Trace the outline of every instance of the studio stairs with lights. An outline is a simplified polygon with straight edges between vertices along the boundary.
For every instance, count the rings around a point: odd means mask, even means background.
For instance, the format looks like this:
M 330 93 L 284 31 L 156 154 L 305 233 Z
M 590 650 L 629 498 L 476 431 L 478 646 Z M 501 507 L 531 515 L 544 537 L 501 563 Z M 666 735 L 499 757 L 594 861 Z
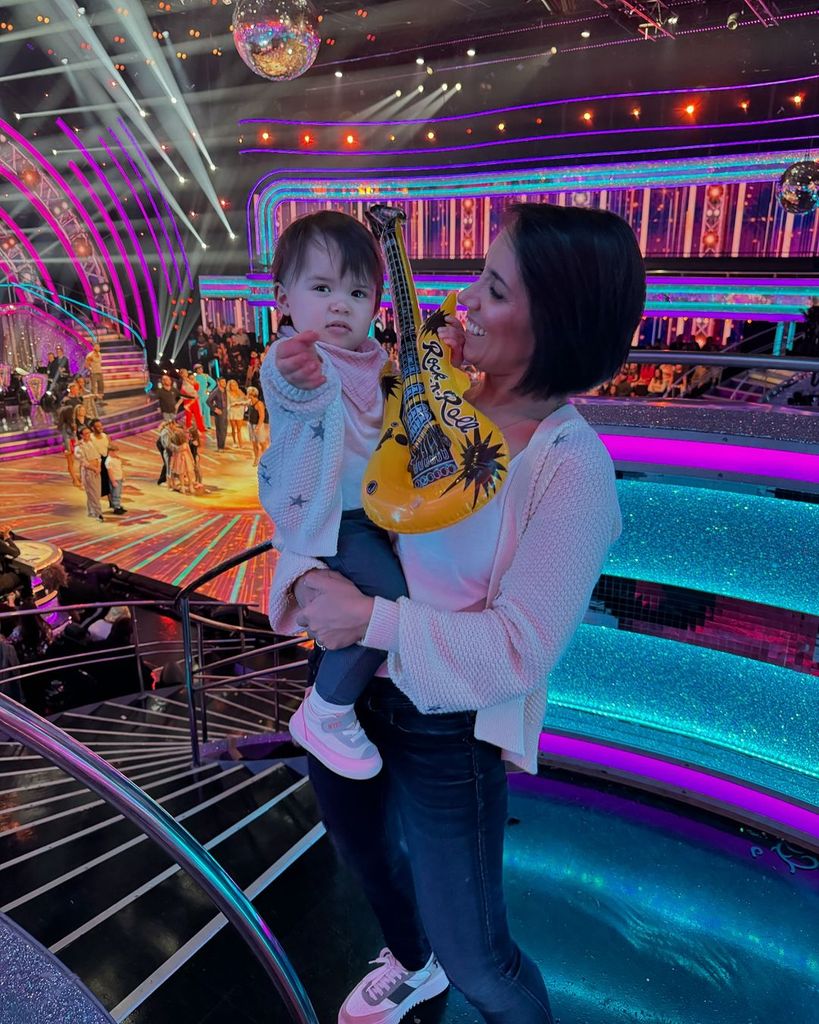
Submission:
M 95 794 L 15 742 L 0 743 L 0 932 L 12 937 L 20 956 L 43 971 L 66 1014 L 53 1020 L 206 1024 L 231 1015 L 242 1022 L 276 1024 L 291 1020 L 271 983 L 236 932 L 219 915 L 210 899 L 163 851 Z M 186 827 L 210 851 L 255 902 L 300 973 L 310 974 L 314 951 L 308 919 L 325 934 L 337 934 L 339 950 L 349 950 L 346 922 L 327 920 L 328 888 L 339 884 L 315 801 L 300 760 L 246 763 L 229 758 L 192 767 L 184 690 L 171 690 L 102 703 L 56 716 L 55 723 L 115 765 Z M 278 732 L 273 701 L 238 689 L 209 697 L 210 741 L 227 749 L 242 735 Z M 14 976 L 10 962 L 0 980 L 0 1024 L 39 1024 L 48 1017 L 3 1016 L 12 1001 Z M 88 1016 L 68 1014 L 72 1003 L 86 1001 Z

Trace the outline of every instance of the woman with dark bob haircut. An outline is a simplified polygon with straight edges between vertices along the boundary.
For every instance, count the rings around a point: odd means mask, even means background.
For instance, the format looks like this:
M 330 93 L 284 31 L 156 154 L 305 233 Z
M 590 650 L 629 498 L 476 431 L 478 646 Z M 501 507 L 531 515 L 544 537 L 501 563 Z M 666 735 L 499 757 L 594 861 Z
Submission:
M 506 760 L 534 774 L 551 670 L 563 654 L 581 621 L 609 549 L 622 531 L 613 464 L 602 442 L 568 399 L 611 377 L 626 357 L 644 305 L 646 274 L 631 227 L 611 212 L 536 204 L 511 206 L 504 228 L 489 248 L 481 277 L 461 294 L 468 313 L 465 330 L 453 322 L 439 332 L 457 359 L 472 364 L 485 374 L 466 396 L 504 431 L 512 457 L 503 487 L 492 501 L 463 521 L 431 533 L 399 536 L 396 544 L 411 596 L 394 601 L 367 597 L 342 576 L 303 556 L 281 556 L 269 602 L 273 627 L 290 634 L 300 625 L 330 650 L 356 643 L 384 651 L 385 664 L 357 704 L 358 718 L 384 760 L 381 774 L 365 782 L 347 780 L 311 760 L 311 777 L 328 832 L 363 888 L 383 930 L 385 942 L 374 969 L 355 985 L 340 1009 L 339 1024 L 396 1024 L 413 1006 L 455 985 L 489 1024 L 552 1024 L 554 1019 L 540 969 L 515 943 L 509 931 L 502 885 L 503 841 L 507 810 Z

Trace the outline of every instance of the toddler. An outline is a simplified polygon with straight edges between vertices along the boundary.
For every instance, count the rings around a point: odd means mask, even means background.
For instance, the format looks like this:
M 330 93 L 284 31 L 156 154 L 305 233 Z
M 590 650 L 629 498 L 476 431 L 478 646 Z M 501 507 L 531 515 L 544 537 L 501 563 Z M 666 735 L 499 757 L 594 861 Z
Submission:
M 265 404 L 269 412 L 271 441 L 259 464 L 260 500 L 276 526 L 275 547 L 314 557 L 353 581 L 365 594 L 394 600 L 407 594 L 403 573 L 387 533 L 369 521 L 361 507 L 361 482 L 368 461 L 380 438 L 383 406 L 379 375 L 387 356 L 368 332 L 381 300 L 385 267 L 377 242 L 365 226 L 347 214 L 327 210 L 295 221 L 281 235 L 272 267 L 277 303 L 283 318 L 278 340 L 260 370 Z M 381 757 L 358 723 L 354 705 L 385 657 L 383 652 L 356 645 L 323 654 L 312 689 L 289 723 L 293 739 L 330 769 L 353 780 L 374 777 L 382 767 Z

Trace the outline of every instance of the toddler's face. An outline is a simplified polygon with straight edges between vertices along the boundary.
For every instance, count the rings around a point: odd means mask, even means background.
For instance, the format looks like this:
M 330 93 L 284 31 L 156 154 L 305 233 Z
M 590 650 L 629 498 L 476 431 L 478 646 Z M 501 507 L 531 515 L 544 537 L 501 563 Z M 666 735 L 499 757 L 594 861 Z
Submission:
M 349 273 L 341 276 L 341 255 L 331 246 L 315 240 L 310 243 L 301 272 L 278 287 L 277 300 L 281 312 L 290 316 L 297 332 L 312 330 L 318 334 L 321 341 L 352 351 L 359 349 L 368 335 L 370 324 L 374 316 L 375 289 L 372 281 L 354 279 Z

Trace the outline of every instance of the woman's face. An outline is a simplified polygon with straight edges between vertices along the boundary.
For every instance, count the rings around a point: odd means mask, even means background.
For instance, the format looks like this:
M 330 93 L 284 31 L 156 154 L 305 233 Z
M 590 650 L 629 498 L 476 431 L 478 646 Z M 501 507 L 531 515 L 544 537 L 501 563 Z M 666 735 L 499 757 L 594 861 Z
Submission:
M 512 376 L 517 382 L 529 366 L 535 343 L 529 301 L 519 269 L 516 255 L 508 231 L 504 230 L 489 247 L 483 272 L 477 281 L 462 292 L 460 297 L 467 309 L 466 336 L 463 359 L 480 370 L 495 376 Z

